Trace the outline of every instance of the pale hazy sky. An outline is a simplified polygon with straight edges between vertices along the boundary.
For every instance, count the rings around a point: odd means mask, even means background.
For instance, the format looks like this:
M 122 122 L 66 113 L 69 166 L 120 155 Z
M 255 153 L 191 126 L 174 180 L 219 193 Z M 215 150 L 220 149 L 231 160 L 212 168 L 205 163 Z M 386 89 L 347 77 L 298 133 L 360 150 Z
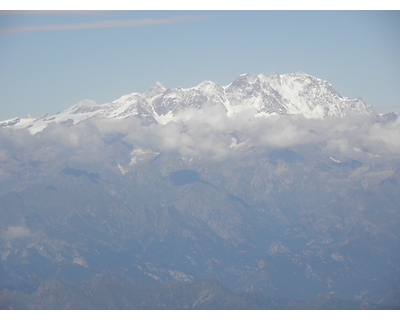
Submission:
M 31 114 L 36 118 L 65 109 L 83 99 L 91 99 L 104 104 L 131 92 L 144 92 L 158 80 L 168 87 L 192 87 L 205 80 L 210 80 L 226 86 L 242 73 L 265 74 L 275 71 L 281 74 L 302 71 L 328 81 L 344 96 L 355 98 L 360 97 L 379 112 L 394 111 L 400 113 L 400 11 L 275 11 L 267 10 L 245 11 L 241 10 L 227 11 L 124 11 L 38 11 L 0 11 L 0 120 Z

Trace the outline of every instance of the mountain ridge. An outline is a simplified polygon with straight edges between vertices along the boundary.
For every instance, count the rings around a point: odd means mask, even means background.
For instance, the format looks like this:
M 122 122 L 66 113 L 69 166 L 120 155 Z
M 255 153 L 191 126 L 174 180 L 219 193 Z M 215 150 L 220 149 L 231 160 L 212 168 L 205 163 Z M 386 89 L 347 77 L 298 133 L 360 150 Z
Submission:
M 214 82 L 207 80 L 194 87 L 184 89 L 180 87 L 173 89 L 166 88 L 158 81 L 144 93 L 131 93 L 123 96 L 109 103 L 99 104 L 92 100 L 85 99 L 62 111 L 39 118 L 15 118 L 0 122 L 1 127 L 28 128 L 32 134 L 42 131 L 50 123 L 76 124 L 90 118 L 99 119 L 103 118 L 122 119 L 134 116 L 150 122 L 163 124 L 177 120 L 177 115 L 190 108 L 200 109 L 210 105 L 223 107 L 229 117 L 240 116 L 252 117 L 280 115 L 302 115 L 306 118 L 313 119 L 320 119 L 337 116 L 342 117 L 352 113 L 371 116 L 377 115 L 372 107 L 359 98 L 353 99 L 342 97 L 328 81 L 316 78 L 303 72 L 298 72 L 280 75 L 273 71 L 269 76 L 245 73 L 240 75 L 232 82 L 225 86 L 221 86 Z

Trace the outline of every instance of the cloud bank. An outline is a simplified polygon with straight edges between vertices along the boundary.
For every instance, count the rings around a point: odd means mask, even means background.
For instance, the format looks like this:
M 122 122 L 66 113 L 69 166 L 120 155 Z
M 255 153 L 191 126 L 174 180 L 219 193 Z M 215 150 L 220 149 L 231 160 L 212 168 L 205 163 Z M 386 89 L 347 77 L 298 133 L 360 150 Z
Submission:
M 201 158 L 219 161 L 235 155 L 250 147 L 261 147 L 287 149 L 313 144 L 318 146 L 326 154 L 338 158 L 368 156 L 400 156 L 400 116 L 387 122 L 379 122 L 372 118 L 357 115 L 344 117 L 335 117 L 324 119 L 307 119 L 301 116 L 254 116 L 254 114 L 244 113 L 229 117 L 223 107 L 218 105 L 208 105 L 201 108 L 189 108 L 177 114 L 174 121 L 163 124 L 142 122 L 139 118 L 133 117 L 122 120 L 107 119 L 83 121 L 76 125 L 50 124 L 44 131 L 32 136 L 27 129 L 16 129 L 0 128 L 0 161 L 5 163 L 14 156 L 27 162 L 31 159 L 44 162 L 53 157 L 68 161 L 90 163 L 100 163 L 120 161 L 118 157 L 122 155 L 129 155 L 134 150 L 150 150 L 155 153 L 170 152 L 177 152 L 184 158 Z M 117 148 L 116 140 L 121 145 Z
M 257 116 L 245 112 L 232 117 L 228 117 L 223 107 L 216 105 L 210 105 L 200 108 L 189 108 L 177 114 L 175 120 L 164 125 L 157 124 L 143 125 L 136 119 L 129 119 L 118 122 L 107 120 L 95 123 L 97 130 L 103 135 L 117 132 L 123 135 L 125 141 L 138 147 L 150 149 L 157 152 L 172 151 L 178 151 L 182 156 L 191 157 L 201 156 L 219 159 L 240 151 L 239 146 L 244 145 L 257 147 L 284 148 L 296 147 L 308 144 L 319 144 L 326 153 L 330 153 L 345 157 L 351 157 L 361 150 L 365 153 L 380 155 L 391 155 L 400 154 L 400 118 L 385 123 L 377 121 L 367 116 L 353 115 L 342 118 L 334 117 L 321 120 L 313 119 L 307 119 L 301 116 Z

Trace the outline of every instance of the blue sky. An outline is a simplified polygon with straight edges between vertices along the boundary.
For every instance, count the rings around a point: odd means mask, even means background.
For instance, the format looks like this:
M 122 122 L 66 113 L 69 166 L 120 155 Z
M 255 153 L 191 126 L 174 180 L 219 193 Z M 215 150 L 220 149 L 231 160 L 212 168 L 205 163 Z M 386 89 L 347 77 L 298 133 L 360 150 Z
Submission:
M 226 86 L 242 73 L 269 74 L 272 70 L 281 74 L 302 71 L 328 81 L 344 96 L 355 98 L 360 97 L 379 112 L 394 111 L 400 113 L 400 11 L 275 11 L 267 10 L 245 11 L 241 10 L 227 11 L 138 11 L 65 11 L 61 12 L 43 11 L 18 12 L 0 11 L 0 120 L 31 114 L 36 118 L 65 109 L 83 99 L 91 99 L 104 104 L 131 92 L 144 92 L 158 80 L 168 87 L 192 87 L 205 80 L 210 80 Z

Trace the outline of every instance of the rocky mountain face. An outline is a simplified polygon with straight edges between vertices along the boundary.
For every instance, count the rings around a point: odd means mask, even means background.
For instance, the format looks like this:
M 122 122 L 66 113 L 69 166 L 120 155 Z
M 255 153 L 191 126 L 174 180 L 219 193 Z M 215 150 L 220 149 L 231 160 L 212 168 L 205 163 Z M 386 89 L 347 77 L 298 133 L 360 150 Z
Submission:
M 102 107 L 86 100 L 58 114 L 35 120 L 4 122 L 0 132 L 0 304 L 2 308 L 61 309 L 73 308 L 148 309 L 239 309 L 398 308 L 400 304 L 399 276 L 400 264 L 400 147 L 399 142 L 400 124 L 397 116 L 378 117 L 371 107 L 358 99 L 343 98 L 326 82 L 301 73 L 287 75 L 242 75 L 226 88 L 207 81 L 192 89 L 166 89 L 158 83 L 144 94 L 130 94 Z

